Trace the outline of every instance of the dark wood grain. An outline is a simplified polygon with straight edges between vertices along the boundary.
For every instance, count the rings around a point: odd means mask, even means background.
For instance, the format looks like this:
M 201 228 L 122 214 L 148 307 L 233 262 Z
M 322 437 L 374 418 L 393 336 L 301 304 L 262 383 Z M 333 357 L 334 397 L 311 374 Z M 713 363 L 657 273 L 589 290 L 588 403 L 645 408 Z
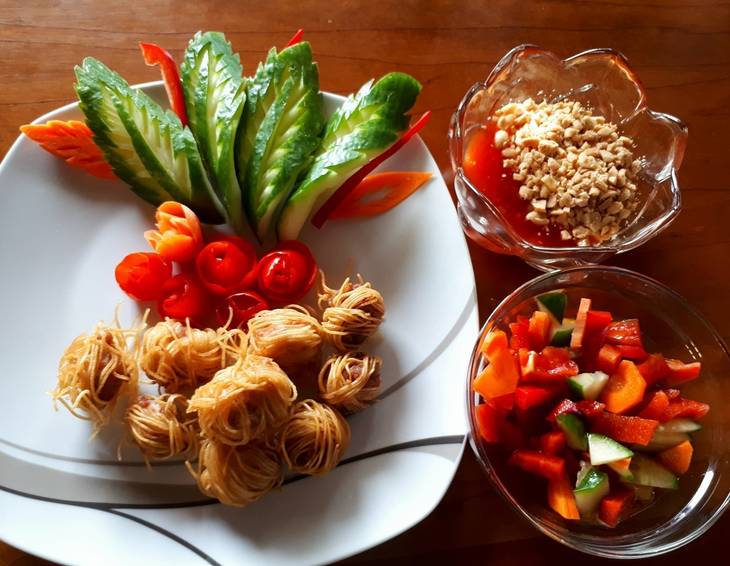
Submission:
M 506 51 L 519 43 L 535 43 L 565 56 L 592 47 L 616 47 L 628 57 L 644 81 L 652 108 L 679 116 L 690 126 L 690 143 L 680 175 L 685 208 L 677 221 L 654 241 L 614 261 L 668 283 L 703 311 L 727 340 L 730 336 L 730 265 L 727 260 L 730 255 L 730 183 L 727 172 L 730 124 L 730 3 L 710 0 L 607 0 L 592 2 L 503 0 L 490 2 L 404 1 L 313 1 L 219 2 L 63 0 L 45 2 L 5 0 L 0 2 L 0 151 L 3 156 L 18 134 L 18 126 L 73 99 L 73 68 L 85 55 L 97 56 L 134 83 L 158 79 L 158 71 L 144 66 L 136 44 L 140 39 L 162 43 L 179 59 L 189 37 L 197 29 L 218 29 L 227 33 L 249 73 L 272 45 L 282 45 L 297 28 L 304 27 L 320 65 L 322 89 L 346 94 L 368 79 L 394 69 L 414 74 L 425 86 L 416 111 L 433 109 L 433 119 L 423 136 L 444 172 L 448 169 L 446 134 L 449 116 L 469 85 L 483 78 Z M 353 563 L 409 563 L 431 558 L 441 562 L 551 564 L 561 562 L 583 563 L 590 560 L 539 535 L 521 519 L 490 489 L 470 452 L 466 453 L 454 482 L 440 506 L 419 525 L 386 544 L 349 560 Z M 537 273 L 515 258 L 497 256 L 471 246 L 482 318 L 513 288 Z M 726 516 L 702 539 L 662 560 L 662 564 L 696 563 L 712 549 L 726 546 L 723 536 L 730 535 L 730 516 Z M 43 563 L 0 543 L 0 564 L 17 566 Z

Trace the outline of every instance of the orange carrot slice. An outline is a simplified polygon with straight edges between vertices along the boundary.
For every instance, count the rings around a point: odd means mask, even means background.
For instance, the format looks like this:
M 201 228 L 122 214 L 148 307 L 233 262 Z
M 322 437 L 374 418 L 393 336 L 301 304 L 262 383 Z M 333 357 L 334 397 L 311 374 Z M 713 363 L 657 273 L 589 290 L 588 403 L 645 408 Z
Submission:
M 491 330 L 482 344 L 482 351 L 489 363 L 473 382 L 473 389 L 481 395 L 484 399 L 489 400 L 514 393 L 519 379 L 519 374 L 517 361 L 508 346 L 508 341 L 505 333 L 500 330 Z
M 549 505 L 554 511 L 567 520 L 580 520 L 580 515 L 575 500 L 572 487 L 566 473 L 559 480 L 550 480 L 548 484 L 548 501 Z
M 424 172 L 383 172 L 370 175 L 362 180 L 331 214 L 329 219 L 339 219 L 377 216 L 392 209 L 409 197 L 427 181 L 431 178 L 432 174 Z
M 634 363 L 628 360 L 622 360 L 616 372 L 611 376 L 601 394 L 600 401 L 606 404 L 606 409 L 612 413 L 623 414 L 640 403 L 643 399 L 646 388 L 646 382 Z
M 658 458 L 661 463 L 676 474 L 681 475 L 687 472 L 691 463 L 693 452 L 693 448 L 689 440 L 685 441 L 673 447 L 663 451 L 658 454 Z
M 71 166 L 81 169 L 94 176 L 105 179 L 115 179 L 116 177 L 111 167 L 106 161 L 102 152 L 93 140 L 93 134 L 84 122 L 73 120 L 66 121 L 52 120 L 44 124 L 27 124 L 20 127 L 21 131 L 47 151 L 63 159 Z

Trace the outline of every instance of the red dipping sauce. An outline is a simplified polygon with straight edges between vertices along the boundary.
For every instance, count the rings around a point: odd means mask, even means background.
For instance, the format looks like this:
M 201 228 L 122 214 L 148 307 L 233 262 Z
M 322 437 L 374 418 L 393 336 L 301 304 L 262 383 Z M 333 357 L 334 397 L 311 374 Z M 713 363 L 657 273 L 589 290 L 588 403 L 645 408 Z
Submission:
M 520 183 L 512 178 L 512 171 L 503 167 L 503 157 L 500 150 L 494 144 L 494 135 L 498 129 L 495 122 L 489 121 L 485 126 L 470 131 L 463 162 L 464 173 L 475 188 L 491 201 L 518 235 L 531 244 L 548 247 L 563 247 L 575 245 L 573 240 L 562 240 L 559 226 L 540 226 L 524 219 L 530 209 L 529 202 L 519 197 Z

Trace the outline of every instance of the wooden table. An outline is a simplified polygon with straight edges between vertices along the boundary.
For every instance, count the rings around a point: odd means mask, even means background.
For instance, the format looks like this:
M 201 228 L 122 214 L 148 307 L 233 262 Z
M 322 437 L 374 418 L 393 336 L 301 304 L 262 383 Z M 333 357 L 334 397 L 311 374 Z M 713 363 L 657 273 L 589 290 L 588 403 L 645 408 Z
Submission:
M 630 60 L 646 86 L 652 108 L 679 116 L 690 126 L 690 143 L 680 175 L 685 209 L 671 228 L 643 247 L 616 260 L 616 264 L 638 270 L 669 284 L 707 315 L 726 339 L 730 341 L 730 266 L 728 153 L 730 132 L 730 4 L 713 0 L 605 0 L 594 2 L 502 0 L 490 2 L 400 1 L 385 2 L 313 1 L 220 2 L 64 0 L 44 1 L 0 2 L 0 156 L 4 154 L 18 134 L 19 125 L 74 99 L 72 67 L 88 54 L 100 58 L 134 83 L 159 79 L 157 70 L 145 67 L 136 44 L 140 40 L 159 42 L 179 60 L 190 35 L 198 29 L 218 29 L 225 32 L 241 55 L 246 71 L 250 73 L 271 45 L 282 45 L 297 28 L 304 27 L 320 64 L 323 90 L 346 94 L 366 80 L 395 69 L 413 74 L 425 85 L 416 112 L 431 108 L 435 116 L 423 136 L 444 172 L 448 169 L 446 132 L 449 117 L 468 86 L 484 78 L 496 61 L 510 48 L 521 43 L 536 43 L 566 56 L 588 48 L 609 46 L 621 50 Z M 390 542 L 351 559 L 350 563 L 419 561 L 424 558 L 462 563 L 521 563 L 596 562 L 538 535 L 491 490 L 469 450 L 450 489 L 440 506 L 423 522 Z M 517 259 L 495 255 L 471 246 L 482 318 L 513 288 L 537 273 Z M 730 513 L 703 538 L 662 560 L 662 564 L 699 563 L 725 544 L 730 531 Z M 29 565 L 43 562 L 0 543 L 0 565 Z

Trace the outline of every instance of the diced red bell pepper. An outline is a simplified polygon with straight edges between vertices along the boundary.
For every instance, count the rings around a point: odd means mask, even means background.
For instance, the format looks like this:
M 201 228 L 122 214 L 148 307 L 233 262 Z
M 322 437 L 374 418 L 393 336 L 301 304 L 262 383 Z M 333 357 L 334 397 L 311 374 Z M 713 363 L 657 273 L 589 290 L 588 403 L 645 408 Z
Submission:
M 556 396 L 556 390 L 544 387 L 525 385 L 517 387 L 514 394 L 514 404 L 520 411 L 527 411 L 533 408 L 546 404 Z
M 629 320 L 618 321 L 608 326 L 605 331 L 605 337 L 608 342 L 618 345 L 633 346 L 643 346 L 641 336 L 640 328 L 638 319 L 627 319 Z
M 520 363 L 520 372 L 523 381 L 530 382 L 555 382 L 556 380 L 561 382 L 570 377 L 577 375 L 579 371 L 578 365 L 571 358 L 567 349 L 548 346 L 539 353 L 522 349 L 519 351 L 518 356 Z
M 529 320 L 529 330 L 530 346 L 532 350 L 539 351 L 549 344 L 550 338 L 551 323 L 550 316 L 545 312 L 539 310 L 535 310 Z
M 645 446 L 650 442 L 660 421 L 631 416 L 616 415 L 607 411 L 595 415 L 591 421 L 591 426 L 592 432 L 605 435 L 619 442 L 631 443 Z
M 571 335 L 570 348 L 581 348 L 586 325 L 587 319 L 587 314 L 591 307 L 591 300 L 587 298 L 581 298 L 576 318 L 575 326 Z
M 704 403 L 679 397 L 675 399 L 671 400 L 667 408 L 660 419 L 663 423 L 676 418 L 686 418 L 696 420 L 703 418 L 710 411 L 710 406 Z
M 584 416 L 589 419 L 595 417 L 596 415 L 605 411 L 605 404 L 595 401 L 585 400 L 581 400 L 575 404 L 577 411 Z
M 522 428 L 504 418 L 498 422 L 498 431 L 500 439 L 500 443 L 506 447 L 513 450 L 523 448 L 526 444 L 526 436 Z
M 610 312 L 606 311 L 589 310 L 586 315 L 585 334 L 593 334 L 602 333 L 606 327 L 610 325 L 612 321 L 612 316 Z
M 565 462 L 562 458 L 538 452 L 526 450 L 515 450 L 509 459 L 508 463 L 518 467 L 525 471 L 542 476 L 548 479 L 559 481 L 565 474 Z
M 487 402 L 498 408 L 505 411 L 509 411 L 514 407 L 515 393 L 512 393 L 496 397 Z
M 601 402 L 605 403 L 608 411 L 618 414 L 623 414 L 639 404 L 643 400 L 646 388 L 646 383 L 634 363 L 628 360 L 623 360 L 619 365 L 618 369 L 609 379 L 602 391 L 600 396 Z
M 643 407 L 638 413 L 639 417 L 647 419 L 659 420 L 663 415 L 669 405 L 669 399 L 665 392 L 661 390 L 648 394 L 648 400 Z
M 566 473 L 561 478 L 549 481 L 547 495 L 549 506 L 564 519 L 571 520 L 579 520 L 580 516 L 575 499 L 572 486 Z
M 510 339 L 510 346 L 513 350 L 517 351 L 523 348 L 528 350 L 530 349 L 529 328 L 529 319 L 522 315 L 518 315 L 516 322 L 509 324 L 511 334 Z
M 642 346 L 620 345 L 615 346 L 618 348 L 623 358 L 636 361 L 641 361 L 645 360 L 648 356 L 648 354 Z
M 609 375 L 613 374 L 617 368 L 621 360 L 621 351 L 616 347 L 610 344 L 604 344 L 598 352 L 596 365 L 597 369 Z
M 498 422 L 502 417 L 499 410 L 488 403 L 484 403 L 476 406 L 474 414 L 479 434 L 484 441 L 488 443 L 495 443 L 499 442 L 499 437 Z
M 627 515 L 630 510 L 635 498 L 635 494 L 634 490 L 620 486 L 600 501 L 598 518 L 610 527 L 615 527 Z
M 667 359 L 666 362 L 668 369 L 668 374 L 664 382 L 671 387 L 678 387 L 699 377 L 701 369 L 701 362 L 695 362 L 686 364 L 679 360 L 671 359 Z
M 644 378 L 648 386 L 658 382 L 665 378 L 669 373 L 669 369 L 665 360 L 662 354 L 651 354 L 648 358 L 637 366 L 639 371 Z
M 561 431 L 551 431 L 540 436 L 539 441 L 540 450 L 544 453 L 551 455 L 558 455 L 565 449 L 566 443 L 565 434 Z
M 561 414 L 569 413 L 573 413 L 578 414 L 579 412 L 576 403 L 569 399 L 564 399 L 554 408 L 546 418 L 552 423 L 556 423 L 556 417 Z
M 680 397 L 681 392 L 677 389 L 673 388 L 668 388 L 663 390 L 666 394 L 669 400 L 671 401 Z

